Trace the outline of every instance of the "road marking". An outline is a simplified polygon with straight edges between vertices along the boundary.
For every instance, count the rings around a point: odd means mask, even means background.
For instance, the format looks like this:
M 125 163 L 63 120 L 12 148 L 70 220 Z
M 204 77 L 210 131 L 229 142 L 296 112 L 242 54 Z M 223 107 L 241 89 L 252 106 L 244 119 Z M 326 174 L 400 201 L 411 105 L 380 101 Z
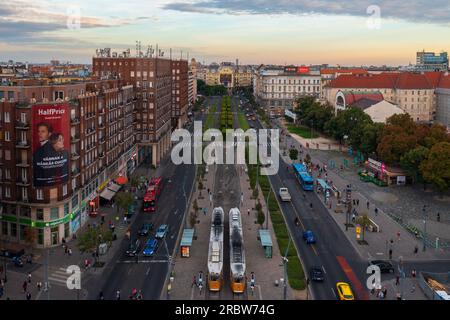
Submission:
M 152 268 L 149 267 L 146 272 L 147 277 L 150 272 L 150 269 Z
M 323 272 L 324 270 L 324 274 L 326 274 L 326 271 L 323 265 L 322 267 Z
M 337 297 L 337 296 L 333 288 L 331 288 L 332 293 L 335 297 L 336 299 Z
M 359 280 L 353 270 L 348 263 L 346 259 L 342 256 L 336 256 L 336 260 L 337 259 L 339 264 L 349 280 L 352 284 L 355 291 L 358 295 L 359 298 L 363 300 L 369 300 L 369 298 L 368 294 Z
M 311 245 L 311 246 L 313 250 L 317 257 L 318 256 L 319 256 L 318 252 L 316 251 L 318 250 L 316 250 L 314 245 Z
M 165 260 L 139 260 L 138 263 L 166 263 L 169 261 Z M 126 260 L 122 261 L 117 261 L 117 263 L 132 264 L 136 264 L 136 260 Z

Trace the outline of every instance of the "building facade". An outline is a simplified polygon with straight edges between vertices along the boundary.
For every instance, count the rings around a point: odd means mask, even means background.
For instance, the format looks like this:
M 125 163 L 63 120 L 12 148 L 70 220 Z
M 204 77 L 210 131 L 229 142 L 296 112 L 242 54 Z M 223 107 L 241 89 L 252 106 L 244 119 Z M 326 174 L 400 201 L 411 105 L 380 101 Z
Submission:
M 245 87 L 252 86 L 253 72 L 249 67 L 244 66 L 240 66 L 229 63 L 222 63 L 221 65 L 213 64 L 198 71 L 197 79 L 204 80 L 206 85 L 213 86 L 218 85 L 222 85 L 231 90 L 238 87 Z
M 448 52 L 442 52 L 438 54 L 434 52 L 427 52 L 423 51 L 421 52 L 417 52 L 416 57 L 416 68 L 421 71 L 444 71 L 444 72 L 448 71 L 449 64 L 448 57 Z
M 437 104 L 436 99 L 435 90 L 439 83 L 442 73 L 436 72 L 425 72 L 421 73 L 415 72 L 404 72 L 400 73 L 363 74 L 357 75 L 342 75 L 331 81 L 324 89 L 324 97 L 327 102 L 338 107 L 337 98 L 340 91 L 350 91 L 356 93 L 378 92 L 382 94 L 384 100 L 394 104 L 410 115 L 415 121 L 428 123 L 434 121 L 436 116 L 436 108 Z
M 254 94 L 258 103 L 265 108 L 276 107 L 292 108 L 295 100 L 296 99 L 301 96 L 310 96 L 319 97 L 321 90 L 321 78 L 320 73 L 308 70 L 304 70 L 303 72 L 297 72 L 297 67 L 294 71 L 284 68 L 261 69 L 257 73 L 254 80 Z
M 181 128 L 184 126 L 187 121 L 187 111 L 189 103 L 189 69 L 187 60 L 171 60 L 172 78 L 172 107 L 171 111 L 172 123 L 172 129 Z
M 86 221 L 90 211 L 95 210 L 99 205 L 101 192 L 119 175 L 129 176 L 137 165 L 137 150 L 133 126 L 136 122 L 137 105 L 132 85 L 122 86 L 118 80 L 109 80 L 60 85 L 42 85 L 38 83 L 21 86 L 0 86 L 3 97 L 0 101 L 0 239 L 14 242 L 25 243 L 27 230 L 36 230 L 36 247 L 56 246 L 76 232 Z M 43 121 L 43 116 L 52 119 L 57 117 L 48 116 L 49 112 L 61 115 L 60 119 Z M 41 133 L 45 135 L 47 131 L 47 140 L 41 140 Z
M 119 79 L 126 85 L 132 85 L 136 94 L 137 113 L 136 118 L 137 122 L 135 127 L 136 139 L 139 149 L 139 162 L 145 158 L 147 162 L 157 166 L 168 151 L 170 146 L 171 123 L 172 117 L 172 60 L 153 57 L 124 57 L 98 56 L 93 58 L 93 75 L 101 79 L 105 79 L 114 78 Z

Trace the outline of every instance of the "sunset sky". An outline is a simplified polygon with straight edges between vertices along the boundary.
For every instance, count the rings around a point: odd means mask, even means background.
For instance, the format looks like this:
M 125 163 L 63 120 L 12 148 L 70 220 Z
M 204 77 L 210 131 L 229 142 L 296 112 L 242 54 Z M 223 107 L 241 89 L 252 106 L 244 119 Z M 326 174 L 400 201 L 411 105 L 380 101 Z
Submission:
M 10 60 L 36 62 L 47 62 L 51 59 L 68 60 L 73 62 L 90 63 L 96 48 L 110 47 L 119 52 L 129 47 L 134 55 L 135 40 L 140 40 L 143 46 L 159 44 L 168 54 L 168 49 L 172 48 L 174 56 L 179 57 L 181 51 L 201 62 L 233 61 L 237 58 L 244 64 L 290 64 L 393 65 L 404 65 L 415 62 L 415 52 L 423 49 L 437 52 L 450 50 L 450 2 L 446 0 L 421 0 L 349 0 L 343 1 L 321 0 L 206 0 L 194 1 L 172 0 L 130 0 L 126 1 L 84 0 L 63 1 L 59 0 L 2 0 L 0 11 L 0 61 Z M 367 7 L 377 5 L 380 9 L 380 21 L 367 12 Z M 80 28 L 67 22 L 78 20 L 69 18 L 78 11 L 82 14 Z M 375 22 L 379 21 L 378 28 L 368 28 Z

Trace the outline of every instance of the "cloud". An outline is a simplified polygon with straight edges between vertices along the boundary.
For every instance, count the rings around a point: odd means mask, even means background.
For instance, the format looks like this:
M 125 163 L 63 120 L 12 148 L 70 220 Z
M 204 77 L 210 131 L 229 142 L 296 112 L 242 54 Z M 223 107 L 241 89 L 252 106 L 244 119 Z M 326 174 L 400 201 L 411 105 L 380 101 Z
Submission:
M 389 18 L 415 22 L 439 23 L 448 25 L 450 20 L 450 4 L 448 0 L 433 0 L 432 6 L 429 0 L 341 0 L 339 1 L 333 0 L 224 0 L 202 0 L 193 2 L 172 2 L 162 6 L 163 9 L 187 12 L 225 14 L 237 15 L 246 14 L 252 15 L 259 14 L 264 14 L 279 15 L 284 14 L 301 15 L 308 14 L 341 15 L 368 17 L 367 8 L 372 5 L 377 5 L 380 9 L 381 18 Z

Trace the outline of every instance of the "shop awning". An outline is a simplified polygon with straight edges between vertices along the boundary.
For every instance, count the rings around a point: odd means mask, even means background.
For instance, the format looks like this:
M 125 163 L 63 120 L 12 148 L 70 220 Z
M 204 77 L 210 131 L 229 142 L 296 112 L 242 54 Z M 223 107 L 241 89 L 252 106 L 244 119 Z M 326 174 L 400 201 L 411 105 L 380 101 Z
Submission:
M 122 187 L 118 185 L 112 182 L 111 182 L 109 186 L 107 188 L 114 192 L 115 193 L 117 193 L 121 188 Z
M 116 192 L 113 191 L 107 188 L 105 189 L 101 192 L 100 197 L 101 197 L 109 201 L 113 198 L 116 193 Z

